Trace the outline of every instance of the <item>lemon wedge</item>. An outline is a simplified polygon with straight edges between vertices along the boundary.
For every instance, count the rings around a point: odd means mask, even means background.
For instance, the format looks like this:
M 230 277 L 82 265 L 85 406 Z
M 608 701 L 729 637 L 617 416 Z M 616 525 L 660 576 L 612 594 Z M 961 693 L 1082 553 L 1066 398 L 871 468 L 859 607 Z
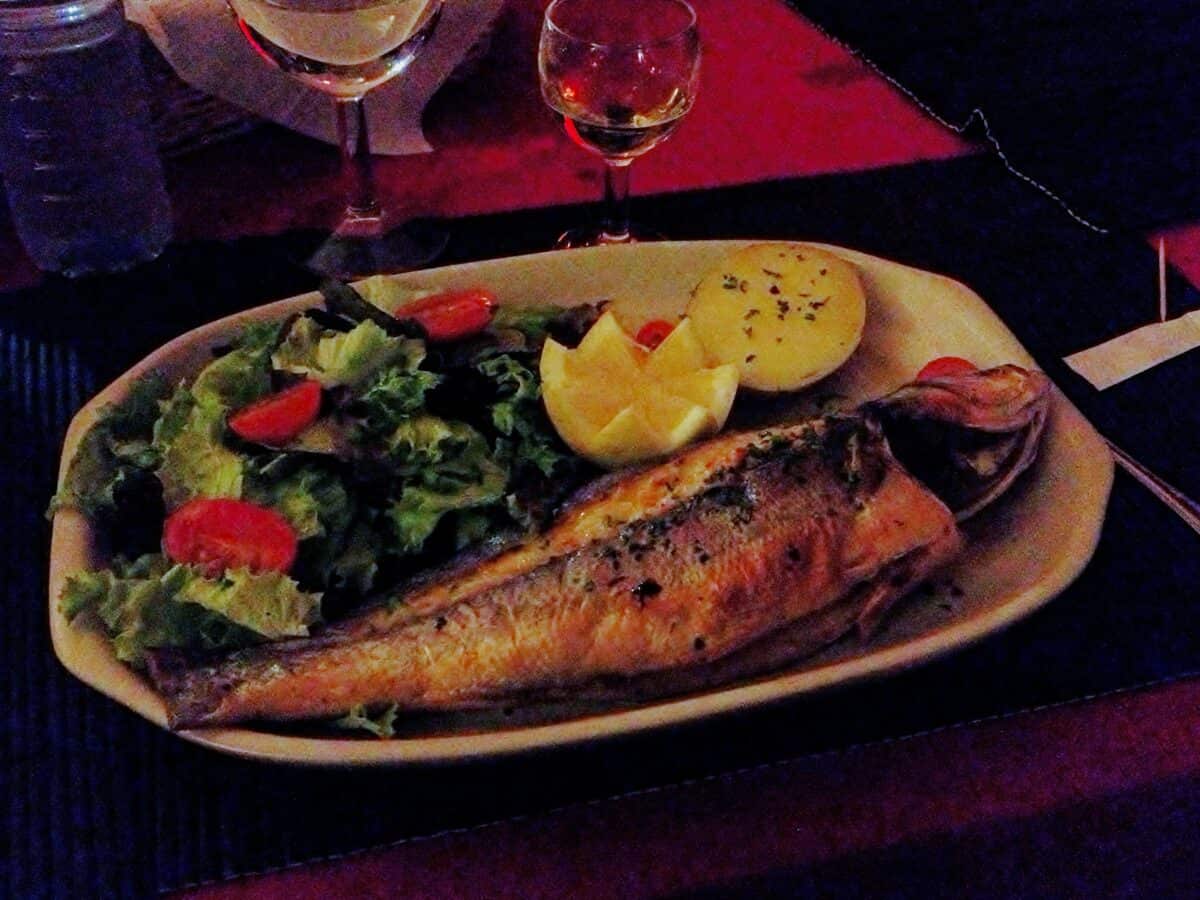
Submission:
M 543 397 L 549 417 L 563 440 L 576 452 L 598 464 L 610 468 L 662 457 L 705 435 L 721 429 L 727 418 L 738 387 L 738 372 L 735 365 L 705 366 L 703 348 L 693 331 L 690 320 L 684 318 L 658 347 L 649 351 L 631 338 L 609 311 L 594 324 L 577 348 L 571 350 L 548 338 L 540 360 Z

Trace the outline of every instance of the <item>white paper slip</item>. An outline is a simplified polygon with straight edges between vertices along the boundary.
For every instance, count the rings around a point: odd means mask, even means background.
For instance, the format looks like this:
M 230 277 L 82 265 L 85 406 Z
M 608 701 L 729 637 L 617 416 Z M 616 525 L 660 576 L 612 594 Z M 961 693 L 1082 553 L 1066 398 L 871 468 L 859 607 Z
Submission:
M 331 98 L 303 85 L 258 57 L 237 27 L 225 0 L 125 0 L 126 17 L 142 26 L 180 78 L 192 86 L 294 130 L 331 143 L 336 143 L 335 105 Z M 431 149 L 421 129 L 421 114 L 433 93 L 480 44 L 487 40 L 503 5 L 503 0 L 453 0 L 444 4 L 441 20 L 431 40 L 404 73 L 370 92 L 366 98 L 372 152 L 393 155 L 427 152 Z
M 1200 345 L 1200 309 L 1175 319 L 1142 327 L 1089 349 L 1065 357 L 1064 361 L 1075 371 L 1099 390 L 1103 390 Z

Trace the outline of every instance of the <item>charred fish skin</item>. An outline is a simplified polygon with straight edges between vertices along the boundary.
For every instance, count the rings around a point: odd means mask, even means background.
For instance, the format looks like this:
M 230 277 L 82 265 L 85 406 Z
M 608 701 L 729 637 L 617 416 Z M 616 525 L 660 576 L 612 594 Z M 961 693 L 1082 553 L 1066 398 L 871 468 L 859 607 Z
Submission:
M 256 719 L 290 719 L 336 715 L 357 704 L 395 703 L 406 709 L 445 710 L 478 707 L 531 697 L 563 695 L 605 684 L 620 694 L 686 689 L 687 682 L 671 675 L 684 670 L 719 672 L 722 661 L 788 627 L 851 600 L 850 625 L 873 604 L 877 609 L 955 555 L 961 542 L 950 511 L 895 462 L 877 428 L 866 419 L 829 419 L 737 438 L 744 450 L 737 465 L 712 469 L 697 492 L 655 514 L 621 525 L 614 534 L 567 551 L 481 589 L 440 611 L 389 629 L 349 638 L 335 635 L 244 650 L 210 665 L 175 668 L 162 658 L 153 671 L 168 704 L 173 728 Z M 635 477 L 661 478 L 658 466 Z M 895 587 L 874 588 L 881 577 Z
M 747 458 L 777 442 L 789 440 L 814 440 L 811 421 L 789 429 L 726 434 L 688 449 L 659 465 L 610 474 L 584 489 L 570 501 L 548 532 L 482 561 L 468 559 L 454 562 L 421 578 L 404 593 L 324 629 L 324 636 L 339 640 L 348 640 L 380 633 L 439 612 L 479 592 L 557 557 L 598 541 L 613 539 L 621 528 L 633 522 L 661 515 L 711 487 L 714 482 L 743 466 Z
M 613 474 L 584 489 L 547 533 L 483 560 L 467 558 L 424 577 L 404 594 L 326 628 L 327 637 L 349 640 L 383 632 L 444 610 L 478 592 L 565 553 L 614 536 L 620 528 L 632 522 L 655 517 L 706 489 L 720 473 L 736 472 L 745 461 L 774 443 L 790 440 L 821 441 L 812 422 L 786 428 L 726 434 L 689 449 L 656 467 Z M 910 384 L 861 408 L 861 417 L 880 423 L 890 438 L 900 436 L 904 423 L 927 423 L 942 433 L 949 429 L 974 430 L 1001 438 L 1011 435 L 1014 452 L 1000 460 L 1001 472 L 967 488 L 942 491 L 943 499 L 950 499 L 961 522 L 1002 494 L 1034 459 L 1047 415 L 1050 383 L 1043 374 L 1007 364 L 977 373 L 930 379 Z M 915 456 L 903 453 L 903 463 L 927 484 L 937 486 L 947 465 L 930 457 L 926 466 L 919 447 Z

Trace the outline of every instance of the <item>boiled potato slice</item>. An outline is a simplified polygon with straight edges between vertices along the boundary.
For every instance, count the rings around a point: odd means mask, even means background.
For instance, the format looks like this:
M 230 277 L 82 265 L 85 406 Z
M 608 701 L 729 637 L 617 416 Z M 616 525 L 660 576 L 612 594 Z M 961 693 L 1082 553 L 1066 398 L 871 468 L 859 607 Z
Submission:
M 866 317 L 866 297 L 854 265 L 826 251 L 790 243 L 764 243 L 741 248 L 704 276 L 695 289 L 687 313 L 709 362 L 736 365 L 743 385 L 762 391 L 787 391 L 801 388 L 830 374 L 849 358 L 861 339 Z

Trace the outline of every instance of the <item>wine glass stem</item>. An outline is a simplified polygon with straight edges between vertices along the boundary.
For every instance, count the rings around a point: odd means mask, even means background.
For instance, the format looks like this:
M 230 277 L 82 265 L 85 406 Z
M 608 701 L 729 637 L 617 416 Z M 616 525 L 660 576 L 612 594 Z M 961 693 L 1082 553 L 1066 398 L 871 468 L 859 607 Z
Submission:
M 605 212 L 602 224 L 601 241 L 605 243 L 623 243 L 631 240 L 630 229 L 630 214 L 629 197 L 631 160 L 617 160 L 605 159 Z
M 348 184 L 347 217 L 357 219 L 378 218 L 382 213 L 376 198 L 375 186 L 369 141 L 367 121 L 362 97 L 337 98 L 337 126 L 344 176 Z

